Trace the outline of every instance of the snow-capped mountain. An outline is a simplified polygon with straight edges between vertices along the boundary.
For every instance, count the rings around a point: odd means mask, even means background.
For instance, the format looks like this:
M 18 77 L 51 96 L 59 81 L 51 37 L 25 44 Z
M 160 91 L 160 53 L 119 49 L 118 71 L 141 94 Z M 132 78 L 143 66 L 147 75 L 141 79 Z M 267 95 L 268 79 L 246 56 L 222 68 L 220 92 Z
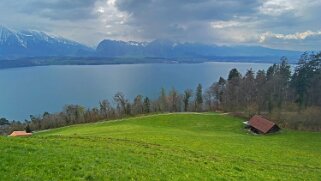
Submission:
M 76 42 L 57 36 L 38 31 L 22 30 L 24 31 L 15 31 L 2 26 L 0 26 L 0 59 L 11 59 L 31 57 L 57 57 L 61 56 L 80 57 L 97 57 L 150 57 L 173 58 L 186 58 L 191 59 L 196 58 L 215 59 L 223 57 L 277 57 L 286 56 L 290 58 L 299 56 L 302 52 L 273 49 L 257 46 L 220 46 L 213 44 L 189 43 L 184 43 L 167 40 L 158 39 L 150 42 L 144 42 L 108 40 L 108 39 L 101 41 L 95 50 Z
M 276 57 L 284 56 L 293 57 L 298 57 L 302 52 L 283 50 L 274 49 L 258 46 L 219 46 L 214 44 L 186 43 L 176 42 L 168 40 L 156 40 L 149 42 L 136 42 L 130 41 L 130 42 L 110 40 L 102 40 L 99 44 L 96 50 L 96 54 L 101 56 L 110 57 L 121 57 L 125 56 L 132 57 L 143 56 L 148 57 L 179 58 L 200 58 L 223 57 L 261 57 L 265 56 Z
M 5 58 L 35 57 L 38 56 L 83 56 L 88 55 L 94 51 L 90 48 L 74 41 L 68 40 L 64 38 L 48 34 L 43 32 L 26 30 L 21 31 L 17 31 L 9 29 L 3 26 L 0 26 L 0 57 Z

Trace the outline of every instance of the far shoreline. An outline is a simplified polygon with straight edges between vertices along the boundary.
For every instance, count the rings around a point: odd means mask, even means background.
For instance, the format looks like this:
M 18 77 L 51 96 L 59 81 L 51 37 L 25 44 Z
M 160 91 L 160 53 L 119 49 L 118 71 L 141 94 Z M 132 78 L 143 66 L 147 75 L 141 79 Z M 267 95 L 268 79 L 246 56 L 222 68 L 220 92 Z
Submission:
M 60 57 L 62 58 L 57 57 L 45 58 L 38 57 L 36 58 L 31 58 L 11 60 L 0 60 L 0 70 L 4 69 L 23 68 L 30 67 L 53 66 L 63 66 L 67 65 L 72 66 L 76 65 L 80 66 L 87 65 L 123 65 L 146 64 L 191 64 L 214 63 L 241 63 L 264 64 L 271 64 L 278 63 L 279 59 L 275 58 L 275 57 L 268 60 L 257 59 L 253 58 L 252 60 L 249 59 L 245 60 L 239 59 L 235 57 L 235 59 L 211 59 L 213 60 L 207 59 L 182 59 L 160 58 L 101 58 L 88 58 Z M 292 59 L 288 61 L 290 65 L 296 65 L 297 60 L 295 61 Z

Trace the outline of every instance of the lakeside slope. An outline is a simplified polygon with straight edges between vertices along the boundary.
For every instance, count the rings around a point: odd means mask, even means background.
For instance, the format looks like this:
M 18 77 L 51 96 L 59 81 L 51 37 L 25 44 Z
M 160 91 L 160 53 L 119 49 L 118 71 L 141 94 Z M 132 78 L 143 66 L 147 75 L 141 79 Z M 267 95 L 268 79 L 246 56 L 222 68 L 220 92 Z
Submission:
M 264 136 L 252 134 L 243 129 L 242 119 L 229 116 L 208 113 L 202 114 L 164 114 L 87 124 L 76 125 L 40 132 L 31 137 L 23 138 L 0 137 L 0 180 L 127 180 L 131 179 L 140 180 L 196 180 L 219 179 L 237 180 L 241 179 L 254 180 L 301 180 L 305 179 L 318 180 L 321 176 L 321 133 L 284 130 L 278 133 Z

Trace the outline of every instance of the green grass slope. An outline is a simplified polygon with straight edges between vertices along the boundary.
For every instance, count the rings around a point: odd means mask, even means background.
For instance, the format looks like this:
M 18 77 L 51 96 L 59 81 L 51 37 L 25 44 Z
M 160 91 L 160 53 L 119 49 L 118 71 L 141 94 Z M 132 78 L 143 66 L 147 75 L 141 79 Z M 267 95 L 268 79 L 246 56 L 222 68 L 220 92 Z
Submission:
M 243 180 L 321 180 L 321 133 L 301 132 L 284 130 L 280 133 L 264 136 L 256 136 L 249 133 L 242 128 L 243 120 L 225 115 L 207 114 L 164 114 L 133 118 L 123 120 L 77 125 L 41 132 L 27 138 L 20 138 L 0 137 L 0 180 L 132 180 Z

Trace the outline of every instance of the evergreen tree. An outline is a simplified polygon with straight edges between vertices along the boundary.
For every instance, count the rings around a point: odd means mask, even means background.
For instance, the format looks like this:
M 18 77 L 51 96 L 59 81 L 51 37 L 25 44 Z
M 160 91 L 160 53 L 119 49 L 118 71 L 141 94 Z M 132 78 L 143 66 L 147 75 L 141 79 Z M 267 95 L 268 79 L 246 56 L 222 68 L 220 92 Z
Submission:
M 216 84 L 214 89 L 215 89 L 216 98 L 219 104 L 223 104 L 223 97 L 224 93 L 226 90 L 226 80 L 224 78 L 220 77 L 218 83 Z
M 256 108 L 257 92 L 257 88 L 255 82 L 254 73 L 252 69 L 251 69 L 247 71 L 242 81 L 241 88 L 241 96 L 240 96 L 242 101 L 240 103 L 246 107 L 248 113 L 251 115 L 254 113 L 254 109 Z
M 228 81 L 230 81 L 235 78 L 240 78 L 241 76 L 241 75 L 237 69 L 235 68 L 231 69 L 231 71 L 229 73 L 228 77 Z
M 200 84 L 199 83 L 196 89 L 196 93 L 195 102 L 196 111 L 202 111 L 203 98 L 202 91 L 202 85 Z
M 304 53 L 301 57 L 298 64 L 292 77 L 291 84 L 291 85 L 294 89 L 297 96 L 296 101 L 299 105 L 300 109 L 304 108 L 310 105 L 317 105 L 321 106 L 321 98 L 320 94 L 321 88 L 321 52 L 317 54 L 310 54 Z
M 227 85 L 226 98 L 226 106 L 227 110 L 232 111 L 236 110 L 239 106 L 241 97 L 240 96 L 240 89 L 241 79 L 242 77 L 238 70 L 234 68 L 229 72 Z
M 184 91 L 183 99 L 184 107 L 184 111 L 187 112 L 188 110 L 189 104 L 189 100 L 192 96 L 193 93 L 191 89 L 188 89 Z
M 8 122 L 10 121 L 5 118 L 0 118 L 0 125 L 9 125 L 10 123 Z
M 266 102 L 267 97 L 266 94 L 267 94 L 266 87 L 266 74 L 264 70 L 259 70 L 256 75 L 255 82 L 255 84 L 257 88 L 257 101 L 258 111 L 259 115 L 261 111 L 267 108 L 266 105 L 267 100 Z
M 163 88 L 162 87 L 161 92 L 159 99 L 160 109 L 161 112 L 165 112 L 168 111 L 168 99 L 167 97 L 165 88 Z
M 144 101 L 143 105 L 144 103 L 144 113 L 149 113 L 150 111 L 150 101 L 148 97 L 145 97 Z

